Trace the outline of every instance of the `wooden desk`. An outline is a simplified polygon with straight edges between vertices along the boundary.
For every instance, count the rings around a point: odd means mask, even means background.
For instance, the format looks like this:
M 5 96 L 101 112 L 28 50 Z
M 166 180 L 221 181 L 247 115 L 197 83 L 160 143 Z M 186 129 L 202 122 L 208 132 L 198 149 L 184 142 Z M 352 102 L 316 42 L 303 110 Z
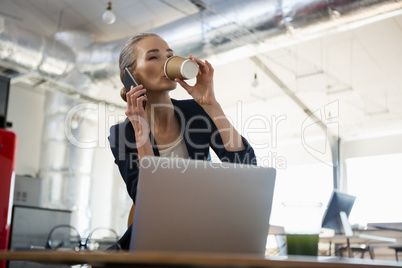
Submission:
M 319 257 L 297 256 L 288 257 L 284 256 L 276 256 L 265 258 L 252 255 L 210 254 L 181 253 L 153 252 L 138 252 L 134 253 L 126 252 L 91 252 L 83 251 L 79 252 L 53 251 L 0 251 L 0 260 L 8 260 L 31 261 L 49 264 L 53 263 L 73 265 L 86 263 L 98 267 L 161 267 L 165 266 L 182 267 L 258 267 L 285 268 L 295 268 L 299 267 L 310 268 L 337 268 L 342 267 L 349 268 L 369 268 L 402 267 L 402 263 L 391 261 L 387 261 L 360 259 L 353 259 L 333 257 Z

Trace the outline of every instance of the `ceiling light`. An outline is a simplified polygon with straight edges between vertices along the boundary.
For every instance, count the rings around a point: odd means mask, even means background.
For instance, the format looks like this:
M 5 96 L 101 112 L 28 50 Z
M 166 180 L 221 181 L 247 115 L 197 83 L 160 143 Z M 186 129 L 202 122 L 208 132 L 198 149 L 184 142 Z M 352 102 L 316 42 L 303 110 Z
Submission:
M 107 3 L 107 7 L 106 10 L 103 14 L 102 16 L 102 20 L 107 24 L 113 24 L 115 22 L 116 18 L 115 14 L 112 11 L 112 3 L 110 1 Z
M 257 79 L 257 73 L 254 74 L 254 79 L 252 83 L 252 87 L 258 87 L 259 83 L 259 81 Z

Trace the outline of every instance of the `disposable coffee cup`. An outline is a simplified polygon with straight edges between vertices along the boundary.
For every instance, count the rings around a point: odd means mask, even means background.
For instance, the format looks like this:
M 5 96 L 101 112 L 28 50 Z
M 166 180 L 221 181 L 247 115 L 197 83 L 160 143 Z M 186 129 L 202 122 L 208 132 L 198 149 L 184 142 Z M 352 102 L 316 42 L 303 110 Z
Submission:
M 185 58 L 177 56 L 172 56 L 166 60 L 164 67 L 164 72 L 166 76 L 167 77 L 171 80 L 174 80 L 176 78 L 183 80 L 191 79 L 197 76 L 199 70 L 199 66 L 198 65 L 195 61 Z
M 301 255 L 318 256 L 318 250 L 319 234 L 321 229 L 322 209 L 322 203 L 318 202 L 286 202 L 282 204 L 285 210 L 283 214 L 285 218 L 284 230 L 286 235 L 287 245 L 287 255 Z

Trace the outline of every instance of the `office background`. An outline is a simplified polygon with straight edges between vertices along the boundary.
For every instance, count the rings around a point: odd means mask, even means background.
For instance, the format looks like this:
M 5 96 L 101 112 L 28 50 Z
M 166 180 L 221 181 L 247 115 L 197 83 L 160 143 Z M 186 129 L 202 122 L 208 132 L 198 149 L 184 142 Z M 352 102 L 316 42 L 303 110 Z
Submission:
M 99 0 L 81 1 L 30 1 L 0 0 L 0 72 L 12 78 L 7 120 L 13 123 L 10 129 L 18 135 L 16 174 L 31 177 L 41 183 L 41 203 L 46 207 L 73 210 L 73 222 L 83 233 L 98 226 L 108 226 L 121 233 L 125 230 L 128 213 L 131 203 L 109 148 L 107 139 L 109 126 L 124 119 L 124 103 L 119 96 L 121 84 L 118 78 L 116 56 L 123 41 L 134 34 L 145 31 L 159 32 L 182 57 L 189 53 L 212 62 L 215 68 L 215 89 L 217 98 L 236 127 L 255 147 L 260 165 L 277 167 L 278 173 L 271 223 L 281 225 L 281 202 L 293 198 L 319 200 L 326 204 L 334 185 L 334 169 L 339 177 L 335 183 L 338 188 L 358 197 L 350 218 L 351 223 L 364 225 L 370 222 L 402 221 L 401 200 L 402 173 L 399 167 L 402 159 L 402 49 L 402 1 L 183 1 L 112 1 L 116 20 L 113 24 L 105 24 L 102 18 L 108 2 Z M 180 99 L 189 95 L 179 86 L 170 96 Z

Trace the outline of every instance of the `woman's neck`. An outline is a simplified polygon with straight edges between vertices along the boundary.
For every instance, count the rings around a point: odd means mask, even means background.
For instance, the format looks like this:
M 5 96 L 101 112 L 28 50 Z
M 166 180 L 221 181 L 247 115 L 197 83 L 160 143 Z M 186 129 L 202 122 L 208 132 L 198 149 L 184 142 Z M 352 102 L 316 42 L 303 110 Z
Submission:
M 169 128 L 175 118 L 174 107 L 171 100 L 169 95 L 165 92 L 157 93 L 158 94 L 153 93 L 149 94 L 147 93 L 146 113 L 148 118 L 148 121 L 153 129 L 157 131 L 164 131 Z

